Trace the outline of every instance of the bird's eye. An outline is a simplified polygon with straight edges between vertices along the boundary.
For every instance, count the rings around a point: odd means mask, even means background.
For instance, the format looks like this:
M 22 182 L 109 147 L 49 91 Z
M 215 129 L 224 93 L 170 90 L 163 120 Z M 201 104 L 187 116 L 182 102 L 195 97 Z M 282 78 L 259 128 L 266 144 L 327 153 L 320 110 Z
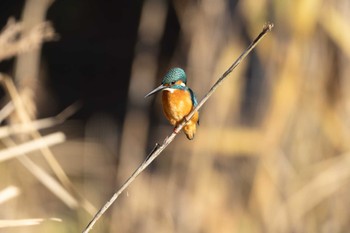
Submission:
M 177 82 L 174 81 L 170 83 L 172 84 L 170 85 L 173 85 Z

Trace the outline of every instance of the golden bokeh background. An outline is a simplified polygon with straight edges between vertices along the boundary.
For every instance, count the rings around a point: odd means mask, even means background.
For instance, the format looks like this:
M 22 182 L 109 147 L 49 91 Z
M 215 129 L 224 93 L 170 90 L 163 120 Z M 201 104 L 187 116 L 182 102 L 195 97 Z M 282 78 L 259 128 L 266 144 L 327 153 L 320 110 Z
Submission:
M 99 221 L 91 232 L 161 232 L 202 233 L 311 232 L 347 232 L 350 227 L 350 168 L 350 27 L 349 22 L 350 4 L 347 0 L 261 1 L 247 0 L 235 2 L 227 0 L 175 1 L 143 0 L 129 80 L 124 121 L 119 125 L 110 115 L 96 114 L 83 124 L 78 120 L 59 116 L 35 122 L 36 107 L 40 101 L 40 80 L 36 78 L 41 71 L 39 66 L 41 41 L 54 39 L 53 26 L 47 25 L 27 37 L 22 37 L 23 47 L 19 43 L 11 51 L 4 25 L 0 38 L 0 59 L 16 56 L 16 71 L 9 76 L 1 71 L 1 81 L 5 95 L 0 113 L 3 131 L 0 161 L 0 232 L 81 232 L 96 212 L 132 173 L 143 160 L 156 142 L 160 142 L 173 131 L 163 117 L 159 97 L 144 99 L 144 95 L 158 84 L 166 67 L 183 66 L 187 73 L 189 86 L 194 90 L 199 100 L 205 95 L 212 85 L 258 34 L 266 22 L 274 22 L 274 28 L 219 88 L 200 111 L 200 125 L 194 140 L 190 141 L 181 133 L 149 168 L 145 170 Z M 180 28 L 175 51 L 166 65 L 158 58 L 170 8 L 174 9 Z M 51 1 L 28 1 L 24 8 L 28 15 L 22 14 L 24 32 L 43 21 Z M 32 146 L 41 150 L 25 151 L 23 144 L 35 141 Z M 63 112 L 64 117 L 74 110 L 74 105 Z M 32 74 L 31 79 L 22 79 L 28 72 Z M 12 31 L 17 22 L 12 22 L 9 27 Z M 54 145 L 47 148 L 41 141 Z

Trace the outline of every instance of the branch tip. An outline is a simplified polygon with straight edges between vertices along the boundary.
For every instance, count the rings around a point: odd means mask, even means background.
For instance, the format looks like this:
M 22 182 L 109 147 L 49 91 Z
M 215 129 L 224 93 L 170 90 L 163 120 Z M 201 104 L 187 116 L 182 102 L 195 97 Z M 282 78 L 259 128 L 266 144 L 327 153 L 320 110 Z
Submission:
M 267 22 L 264 26 L 263 31 L 269 32 L 270 31 L 271 31 L 274 26 L 274 24 L 270 22 Z

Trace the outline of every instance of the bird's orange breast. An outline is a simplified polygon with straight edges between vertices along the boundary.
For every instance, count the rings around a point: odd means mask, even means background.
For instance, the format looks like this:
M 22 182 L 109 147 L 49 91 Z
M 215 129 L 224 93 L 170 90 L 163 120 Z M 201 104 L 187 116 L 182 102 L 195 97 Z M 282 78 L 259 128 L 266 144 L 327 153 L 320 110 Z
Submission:
M 165 90 L 162 94 L 162 98 L 163 110 L 165 115 L 168 120 L 173 126 L 177 126 L 183 119 L 186 116 L 190 113 L 193 108 L 192 100 L 189 91 L 181 90 L 172 90 L 174 91 Z M 193 138 L 196 131 L 196 125 L 198 121 L 199 115 L 197 111 L 188 123 L 184 127 L 183 129 L 186 135 L 189 139 Z
M 174 126 L 178 124 L 185 116 L 189 114 L 192 109 L 193 106 L 190 94 L 188 91 L 180 90 L 175 90 L 171 92 L 167 90 L 162 92 L 162 98 L 163 110 L 166 117 L 170 122 Z

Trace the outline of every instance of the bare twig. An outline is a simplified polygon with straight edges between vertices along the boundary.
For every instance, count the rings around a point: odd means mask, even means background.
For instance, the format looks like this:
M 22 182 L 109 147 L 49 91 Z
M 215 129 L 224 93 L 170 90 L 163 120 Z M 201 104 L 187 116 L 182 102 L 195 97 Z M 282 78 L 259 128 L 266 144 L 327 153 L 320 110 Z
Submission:
M 40 149 L 40 148 L 49 146 L 64 142 L 65 140 L 65 135 L 61 132 L 57 132 L 52 134 L 51 134 L 38 139 L 23 143 L 19 145 L 1 150 L 0 151 L 0 162 L 2 162 L 32 151 Z
M 241 62 L 251 51 L 269 31 L 271 31 L 273 27 L 273 23 L 267 23 L 264 27 L 262 31 L 256 38 L 236 60 L 223 74 L 212 87 L 202 100 L 199 103 L 197 107 L 193 109 L 185 119 L 176 127 L 171 135 L 165 138 L 162 144 L 156 144 L 154 148 L 146 158 L 145 160 L 134 172 L 110 199 L 105 204 L 96 214 L 84 230 L 83 233 L 89 232 L 97 221 L 104 213 L 115 201 L 119 196 L 135 179 L 153 160 L 157 158 L 162 151 L 170 144 L 185 125 L 189 121 L 196 111 L 198 111 L 214 92 L 217 88 L 227 77 Z
M 61 185 L 55 178 L 48 173 L 42 168 L 33 162 L 29 157 L 25 155 L 25 156 L 16 157 L 24 167 L 31 172 L 32 176 L 33 175 L 58 198 L 70 208 L 72 209 L 76 209 L 79 205 L 79 200 L 69 192 L 68 192 L 66 188 Z M 9 142 L 8 140 L 7 143 Z
M 10 138 L 5 138 L 0 141 L 9 149 L 4 150 L 4 154 L 5 153 L 15 155 L 18 161 L 35 177 L 49 190 L 64 203 L 71 208 L 77 208 L 79 203 L 75 197 L 71 194 L 51 175 L 42 168 L 34 163 L 28 156 L 25 152 L 30 152 L 36 146 L 42 146 L 54 143 L 55 138 L 64 137 L 63 133 L 58 132 L 47 136 L 42 138 L 41 141 L 36 140 L 18 145 Z
M 0 35 L 0 60 L 7 59 L 19 54 L 37 49 L 40 47 L 43 42 L 50 41 L 57 39 L 58 37 L 55 33 L 53 27 L 49 22 L 43 22 L 38 24 L 30 30 L 30 31 L 23 35 L 23 26 L 21 22 L 16 22 L 12 19 L 9 19 L 8 23 L 2 31 Z M 21 37 L 18 36 L 21 35 Z
M 37 112 L 37 92 L 39 89 L 41 84 L 40 80 L 41 52 L 43 42 L 36 44 L 36 49 L 23 53 L 18 54 L 15 61 L 14 80 L 19 94 L 26 107 L 27 114 L 31 120 L 36 118 Z M 22 25 L 22 29 L 21 36 L 26 36 L 27 38 L 25 42 L 35 41 L 39 41 L 45 34 L 49 35 L 49 34 L 53 35 L 53 30 L 47 30 L 51 28 L 49 23 L 45 22 L 46 14 L 53 1 L 51 0 L 26 0 L 24 6 L 21 17 Z M 11 123 L 20 121 L 15 114 L 10 116 Z M 35 32 L 33 33 L 27 34 L 30 32 Z
M 11 78 L 7 75 L 0 73 L 0 84 L 2 84 L 10 97 L 16 109 L 16 113 L 18 114 L 18 117 L 21 122 L 26 124 L 31 127 L 32 125 L 29 124 L 31 121 L 29 114 L 25 105 L 21 97 L 18 92 L 18 91 Z M 61 182 L 66 187 L 71 187 L 71 183 L 68 177 L 64 171 L 55 158 L 51 150 L 47 147 L 41 147 L 40 150 L 44 156 L 50 166 L 54 172 Z M 30 134 L 34 139 L 38 139 L 42 137 L 41 134 L 33 129 Z
M 56 125 L 63 123 L 66 119 L 75 113 L 80 106 L 80 102 L 76 102 L 71 105 L 62 111 L 62 112 L 55 116 L 47 118 L 35 120 L 29 122 L 16 124 L 16 123 L 0 127 L 0 138 L 7 137 L 11 135 L 20 134 L 30 133 L 30 132 L 39 130 L 55 126 Z M 6 105 L 6 108 L 13 108 L 13 102 L 11 101 Z M 4 112 L 3 115 L 7 114 L 5 110 L 3 110 L 5 107 L 4 108 L 0 110 L 0 123 L 1 121 L 2 112 Z
M 0 125 L 15 109 L 15 107 L 12 101 L 8 102 L 5 106 L 0 109 Z
M 51 221 L 58 222 L 62 222 L 62 220 L 58 218 L 53 218 L 47 219 L 41 218 L 38 218 L 34 219 L 20 219 L 4 220 L 0 220 L 0 228 L 7 228 L 23 226 L 29 226 L 38 225 L 45 221 Z
M 16 186 L 8 186 L 8 187 L 0 191 L 0 204 L 1 204 L 19 195 L 20 191 Z
M 49 147 L 45 146 L 40 148 L 40 151 L 54 172 L 57 177 L 64 187 L 73 192 L 79 199 L 79 203 L 88 213 L 92 214 L 96 212 L 95 208 L 84 196 L 79 193 L 70 180 L 63 169 L 57 161 Z M 0 73 L 0 82 L 4 87 L 5 91 L 7 92 L 11 99 L 14 105 L 19 118 L 22 124 L 27 124 L 29 128 L 34 126 L 30 123 L 31 121 L 25 105 L 24 104 L 11 78 L 7 75 Z M 57 121 L 62 121 L 73 112 L 80 105 L 79 101 L 56 116 Z M 37 139 L 43 138 L 39 132 L 34 129 L 30 130 L 29 134 L 32 138 Z

